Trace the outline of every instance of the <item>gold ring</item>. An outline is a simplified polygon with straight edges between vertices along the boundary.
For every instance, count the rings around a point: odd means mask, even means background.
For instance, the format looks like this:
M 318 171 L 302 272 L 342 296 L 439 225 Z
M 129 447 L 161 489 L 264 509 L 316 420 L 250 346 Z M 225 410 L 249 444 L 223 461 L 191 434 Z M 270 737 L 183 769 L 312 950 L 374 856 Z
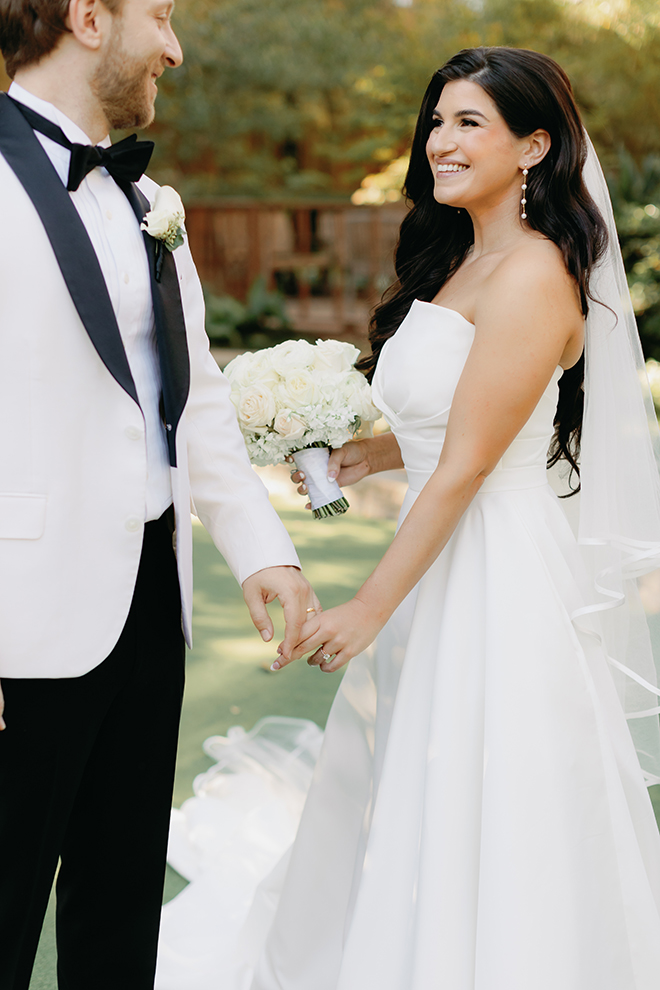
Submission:
M 316 609 L 312 607 L 308 608 L 306 610 L 307 613 L 315 613 L 316 611 Z

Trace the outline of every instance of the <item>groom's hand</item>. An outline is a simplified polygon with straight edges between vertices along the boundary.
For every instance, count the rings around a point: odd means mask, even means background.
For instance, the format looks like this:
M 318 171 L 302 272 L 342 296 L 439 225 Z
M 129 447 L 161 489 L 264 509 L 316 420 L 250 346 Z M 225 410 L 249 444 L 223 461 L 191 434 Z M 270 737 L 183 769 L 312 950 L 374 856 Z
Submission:
M 278 566 L 263 569 L 253 574 L 242 583 L 243 594 L 253 622 L 263 639 L 268 643 L 272 639 L 274 630 L 267 608 L 268 604 L 278 598 L 283 609 L 285 622 L 285 637 L 281 647 L 282 655 L 288 658 L 299 641 L 302 628 L 309 614 L 308 610 L 321 611 L 321 606 L 312 588 L 299 569 L 292 566 Z

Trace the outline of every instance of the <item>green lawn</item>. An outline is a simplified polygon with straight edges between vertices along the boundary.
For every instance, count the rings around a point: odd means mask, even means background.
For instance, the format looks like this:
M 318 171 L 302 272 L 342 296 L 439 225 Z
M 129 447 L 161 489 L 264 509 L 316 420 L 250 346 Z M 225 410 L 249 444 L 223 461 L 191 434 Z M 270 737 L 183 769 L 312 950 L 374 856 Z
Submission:
M 231 725 L 242 725 L 249 730 L 263 715 L 287 715 L 310 718 L 323 727 L 341 674 L 329 675 L 300 662 L 276 674 L 268 669 L 276 655 L 274 646 L 263 643 L 251 624 L 240 590 L 204 529 L 198 524 L 194 529 L 195 579 L 194 649 L 188 654 L 186 690 L 182 720 L 174 802 L 178 806 L 192 794 L 192 780 L 212 763 L 202 752 L 202 742 L 210 735 L 224 734 Z M 393 521 L 369 520 L 350 514 L 329 521 L 315 521 L 302 508 L 298 510 L 277 506 L 297 547 L 306 574 L 325 608 L 342 602 L 354 592 L 380 558 L 395 531 Z M 54 923 L 54 901 L 52 897 L 29 990 L 56 990 Z M 185 883 L 174 871 L 168 869 L 165 900 L 175 895 Z M 280 640 L 283 627 L 279 605 L 270 607 L 276 623 L 275 646 Z

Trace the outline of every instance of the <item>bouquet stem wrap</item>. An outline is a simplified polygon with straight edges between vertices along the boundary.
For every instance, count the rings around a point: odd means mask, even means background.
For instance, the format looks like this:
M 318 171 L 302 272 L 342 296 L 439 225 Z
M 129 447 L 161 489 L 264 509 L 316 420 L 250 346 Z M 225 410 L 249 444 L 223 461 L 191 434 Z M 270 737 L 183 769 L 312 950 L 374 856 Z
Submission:
M 343 514 L 349 509 L 349 504 L 336 481 L 329 481 L 327 477 L 329 457 L 329 448 L 325 446 L 312 446 L 295 452 L 293 456 L 297 469 L 304 472 L 314 518 L 325 518 Z

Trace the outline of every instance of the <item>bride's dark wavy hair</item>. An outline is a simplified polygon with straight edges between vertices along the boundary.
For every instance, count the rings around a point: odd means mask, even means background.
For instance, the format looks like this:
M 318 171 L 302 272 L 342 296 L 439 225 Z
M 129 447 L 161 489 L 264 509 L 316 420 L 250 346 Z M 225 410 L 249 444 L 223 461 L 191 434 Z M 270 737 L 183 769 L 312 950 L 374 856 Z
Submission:
M 467 79 L 478 84 L 493 101 L 510 130 L 521 139 L 542 128 L 550 134 L 551 146 L 543 160 L 530 171 L 527 180 L 527 223 L 557 245 L 578 288 L 582 311 L 586 318 L 589 306 L 589 277 L 592 269 L 607 247 L 607 228 L 584 183 L 581 172 L 588 152 L 585 136 L 569 79 L 561 67 L 548 56 L 529 50 L 500 47 L 482 47 L 460 51 L 434 74 L 424 96 L 416 126 L 404 191 L 411 207 L 401 225 L 395 260 L 397 280 L 384 294 L 371 319 L 369 336 L 372 352 L 357 364 L 371 381 L 383 344 L 396 332 L 415 298 L 430 302 L 460 266 L 474 241 L 473 224 L 467 211 L 435 202 L 434 183 L 425 148 L 434 123 L 432 117 L 445 83 Z M 577 475 L 583 411 L 584 358 L 560 378 L 555 433 L 548 453 L 548 467 L 564 458 Z

